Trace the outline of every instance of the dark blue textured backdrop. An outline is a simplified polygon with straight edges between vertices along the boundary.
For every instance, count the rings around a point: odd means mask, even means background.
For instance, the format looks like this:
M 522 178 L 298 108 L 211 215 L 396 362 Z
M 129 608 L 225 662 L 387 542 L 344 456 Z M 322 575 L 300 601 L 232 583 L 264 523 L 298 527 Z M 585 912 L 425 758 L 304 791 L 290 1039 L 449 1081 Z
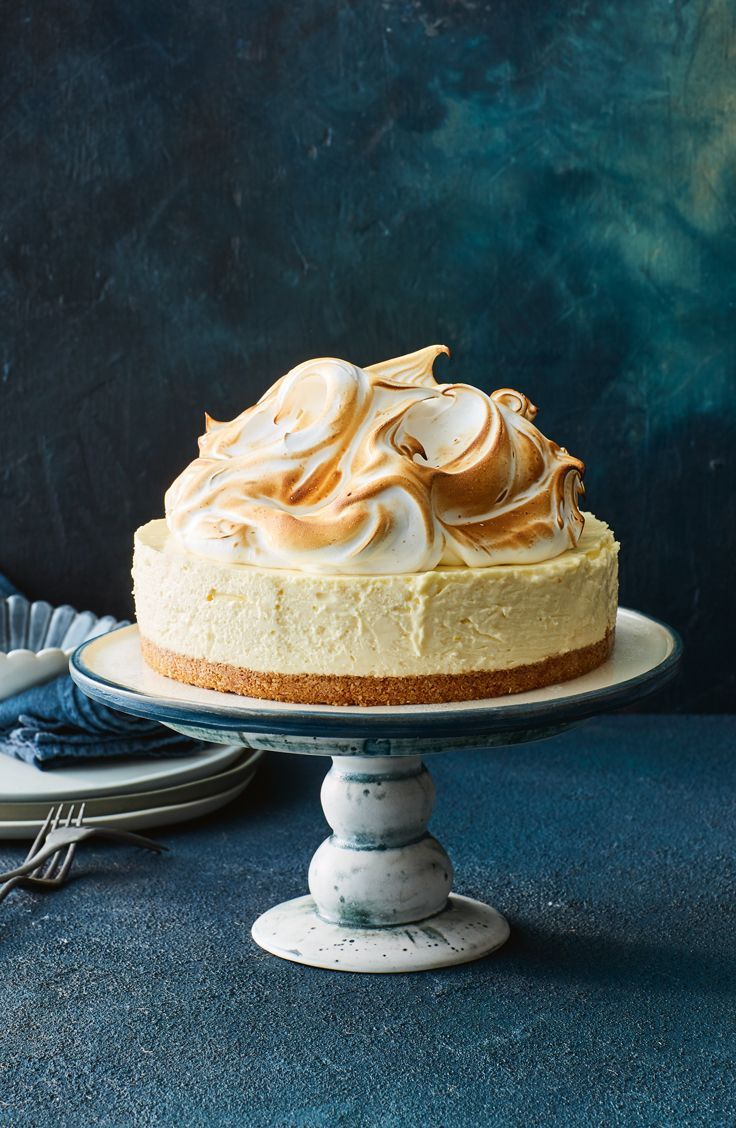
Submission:
M 237 413 L 287 368 L 307 356 L 328 353 L 367 363 L 440 340 L 455 352 L 442 377 L 524 389 L 540 406 L 540 426 L 588 462 L 588 504 L 613 525 L 622 543 L 622 600 L 675 623 L 688 641 L 688 677 L 675 701 L 695 710 L 733 706 L 734 421 L 736 260 L 736 40 L 733 5 L 725 0 L 410 2 L 203 0 L 24 0 L 2 6 L 0 90 L 1 341 L 0 565 L 33 593 L 121 614 L 128 611 L 130 537 L 134 526 L 161 511 L 163 489 L 192 455 L 205 408 L 221 419 Z

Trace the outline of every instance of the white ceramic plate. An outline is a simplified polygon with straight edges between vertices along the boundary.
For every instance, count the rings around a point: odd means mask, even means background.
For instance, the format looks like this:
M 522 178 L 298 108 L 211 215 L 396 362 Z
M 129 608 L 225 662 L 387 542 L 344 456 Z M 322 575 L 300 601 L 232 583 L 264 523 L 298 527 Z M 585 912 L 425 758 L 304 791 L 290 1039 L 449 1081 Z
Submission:
M 242 745 L 218 745 L 209 746 L 188 756 L 158 759 L 145 759 L 77 764 L 42 770 L 0 752 L 0 802 L 52 802 L 72 799 L 76 800 L 106 795 L 117 795 L 147 791 L 157 787 L 163 788 L 210 776 L 233 765 L 243 753 Z
M 174 805 L 206 798 L 233 788 L 252 773 L 262 754 L 242 747 L 242 756 L 233 766 L 209 776 L 174 785 L 140 792 L 104 795 L 85 799 L 85 815 L 88 819 L 94 816 L 104 816 Z M 47 800 L 43 802 L 5 802 L 0 799 L 0 822 L 32 821 L 36 819 L 45 819 L 52 804 Z
M 204 816 L 223 807 L 241 794 L 256 772 L 255 766 L 248 776 L 236 786 L 218 794 L 186 803 L 121 813 L 113 815 L 93 817 L 88 820 L 89 824 L 133 830 L 139 830 L 176 824 Z M 43 820 L 0 822 L 0 839 L 12 840 L 33 839 Z

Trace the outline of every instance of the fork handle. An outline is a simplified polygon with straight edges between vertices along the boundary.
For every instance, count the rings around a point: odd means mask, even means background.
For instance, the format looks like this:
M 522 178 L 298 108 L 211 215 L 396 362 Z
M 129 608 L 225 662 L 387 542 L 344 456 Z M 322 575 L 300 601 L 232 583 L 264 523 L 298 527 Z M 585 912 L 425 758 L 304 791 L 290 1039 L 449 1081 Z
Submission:
M 50 844 L 43 847 L 30 859 L 26 861 L 21 865 L 12 870 L 0 875 L 0 885 L 3 889 L 12 882 L 16 882 L 32 872 L 34 870 L 53 854 L 58 852 L 63 848 L 57 845 Z M 6 894 L 2 893 L 0 900 Z
M 112 841 L 123 842 L 147 848 L 159 853 L 168 851 L 168 847 L 147 837 L 131 832 L 101 827 L 91 827 L 89 837 L 102 838 Z
M 21 886 L 33 890 L 41 890 L 45 892 L 59 887 L 62 883 L 53 879 L 37 878 L 30 875 L 20 875 L 12 878 L 0 886 L 0 902 L 2 902 L 12 889 Z
M 11 878 L 0 885 L 0 901 L 1 903 L 12 890 L 14 888 L 21 884 L 24 880 L 22 876 L 11 877 Z
M 107 839 L 113 841 L 123 842 L 147 848 L 159 853 L 167 851 L 168 847 L 145 837 L 131 832 L 94 827 L 84 827 L 85 834 L 78 839 L 79 843 L 95 837 Z M 4 883 L 17 877 L 23 877 L 30 873 L 49 857 L 67 846 L 69 842 L 56 843 L 48 842 L 31 858 L 18 867 L 4 874 L 0 874 L 0 884 Z

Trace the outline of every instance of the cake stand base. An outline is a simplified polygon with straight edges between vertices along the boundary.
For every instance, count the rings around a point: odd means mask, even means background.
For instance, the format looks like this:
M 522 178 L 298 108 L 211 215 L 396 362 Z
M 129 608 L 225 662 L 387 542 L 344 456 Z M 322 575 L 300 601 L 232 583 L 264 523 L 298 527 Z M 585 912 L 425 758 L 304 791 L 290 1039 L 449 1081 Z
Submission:
M 325 921 L 319 916 L 313 896 L 307 895 L 277 905 L 260 916 L 252 927 L 252 937 L 266 951 L 289 961 L 332 970 L 371 973 L 394 973 L 429 970 L 465 963 L 487 955 L 502 945 L 509 936 L 509 925 L 503 916 L 490 906 L 463 896 L 450 895 L 446 909 L 424 920 L 408 924 L 375 928 L 349 927 Z

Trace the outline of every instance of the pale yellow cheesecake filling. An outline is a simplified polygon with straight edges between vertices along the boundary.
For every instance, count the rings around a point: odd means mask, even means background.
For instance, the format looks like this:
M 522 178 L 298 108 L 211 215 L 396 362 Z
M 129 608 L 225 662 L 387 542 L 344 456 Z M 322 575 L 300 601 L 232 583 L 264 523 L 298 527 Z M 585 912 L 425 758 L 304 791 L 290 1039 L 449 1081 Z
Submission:
M 169 532 L 165 520 L 154 520 L 136 531 L 133 572 L 137 619 L 143 636 L 155 645 L 185 656 L 271 673 L 394 677 L 501 670 L 527 665 L 599 642 L 614 627 L 617 602 L 617 544 L 608 526 L 586 513 L 584 529 L 577 545 L 552 558 L 537 563 L 496 565 L 491 567 L 445 566 L 422 572 L 374 575 L 325 575 L 220 561 L 199 556 L 183 548 Z

